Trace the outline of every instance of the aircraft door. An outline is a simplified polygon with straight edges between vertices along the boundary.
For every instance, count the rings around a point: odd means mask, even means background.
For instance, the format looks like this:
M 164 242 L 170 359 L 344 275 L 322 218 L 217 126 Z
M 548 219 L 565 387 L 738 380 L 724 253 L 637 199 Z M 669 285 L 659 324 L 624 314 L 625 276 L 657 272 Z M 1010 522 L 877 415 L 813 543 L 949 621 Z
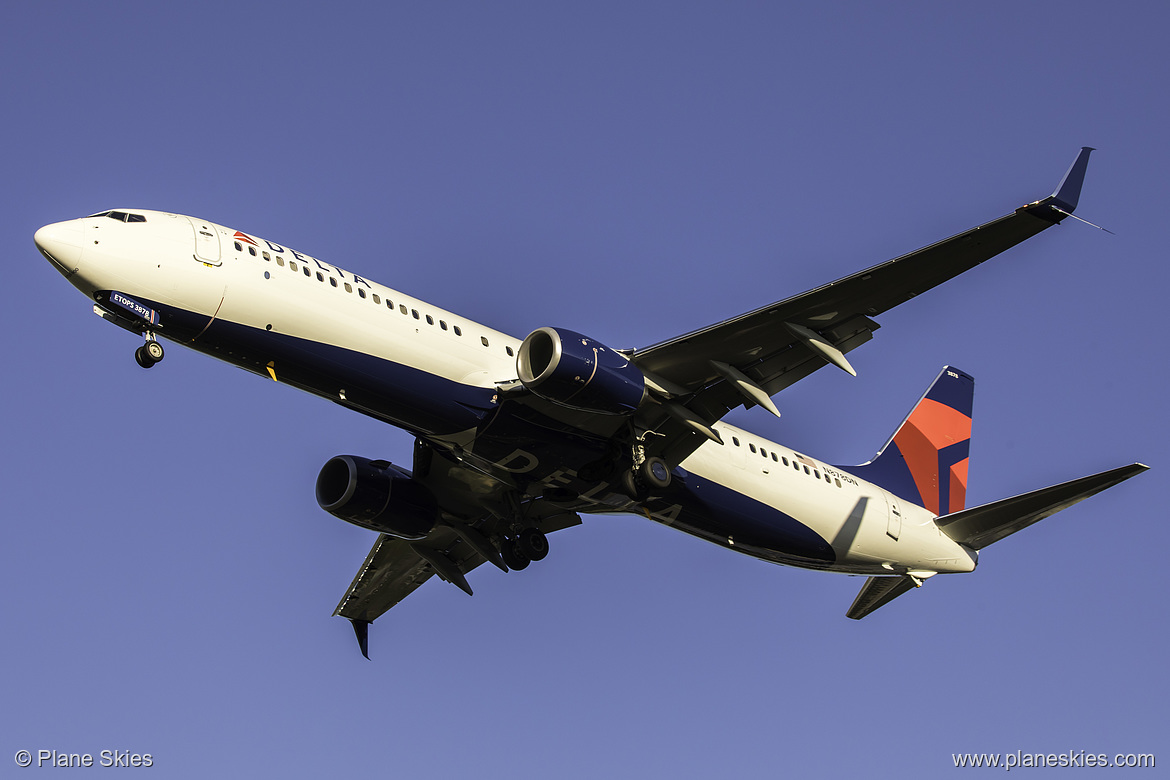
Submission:
M 194 233 L 194 257 L 197 261 L 209 265 L 217 266 L 221 265 L 221 253 L 219 236 L 214 225 L 188 217 Z
M 887 529 L 886 534 L 895 540 L 899 539 L 902 526 L 902 518 L 900 510 L 900 500 L 895 496 L 887 492 L 885 494 L 888 510 Z

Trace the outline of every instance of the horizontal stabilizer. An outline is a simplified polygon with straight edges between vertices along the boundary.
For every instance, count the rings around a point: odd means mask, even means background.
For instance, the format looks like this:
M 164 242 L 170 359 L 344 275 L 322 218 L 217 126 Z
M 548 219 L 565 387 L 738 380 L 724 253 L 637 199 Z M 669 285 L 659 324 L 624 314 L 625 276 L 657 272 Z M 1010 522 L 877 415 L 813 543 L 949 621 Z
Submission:
M 940 517 L 935 522 L 950 539 L 976 550 L 983 548 L 1148 469 L 1144 464 L 1136 463 L 1125 466 Z
M 846 614 L 848 618 L 859 620 L 899 596 L 914 588 L 916 584 L 913 578 L 908 575 L 898 577 L 890 576 L 875 576 L 869 577 Z

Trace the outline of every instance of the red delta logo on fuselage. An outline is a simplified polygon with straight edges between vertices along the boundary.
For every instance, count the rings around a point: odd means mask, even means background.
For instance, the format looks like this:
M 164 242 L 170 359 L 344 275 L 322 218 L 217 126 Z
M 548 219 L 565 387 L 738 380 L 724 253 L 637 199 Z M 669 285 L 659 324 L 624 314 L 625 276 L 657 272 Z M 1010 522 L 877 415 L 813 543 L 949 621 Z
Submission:
M 256 239 L 238 230 L 234 232 L 233 239 L 237 241 L 243 241 L 253 246 L 260 247 L 260 240 L 273 252 L 279 254 L 288 253 L 304 264 L 314 263 L 322 272 L 338 274 L 345 281 L 347 272 L 355 283 L 364 285 L 369 289 L 373 288 L 368 282 L 357 275 L 334 266 L 324 263 L 316 258 L 301 253 L 294 250 L 285 248 L 265 239 Z

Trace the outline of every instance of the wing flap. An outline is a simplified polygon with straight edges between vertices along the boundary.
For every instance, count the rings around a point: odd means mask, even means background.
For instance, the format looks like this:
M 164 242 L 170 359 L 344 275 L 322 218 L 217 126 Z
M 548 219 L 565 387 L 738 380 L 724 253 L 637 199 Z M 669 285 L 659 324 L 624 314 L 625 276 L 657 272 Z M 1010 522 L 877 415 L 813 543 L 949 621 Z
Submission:
M 771 396 L 805 378 L 826 364 L 822 358 L 801 344 L 792 344 L 753 364 L 737 368 Z M 663 436 L 652 439 L 647 445 L 650 452 L 672 463 L 680 462 L 706 441 L 702 436 L 690 435 L 691 429 L 665 416 L 649 426 Z M 731 410 L 746 403 L 744 396 L 727 380 L 721 379 L 692 394 L 686 401 L 686 407 L 708 423 L 713 423 L 721 419 Z M 872 331 L 878 329 L 878 324 L 861 316 L 825 333 L 841 353 L 849 352 L 872 338 Z
M 1148 469 L 1144 464 L 1136 463 L 943 516 L 936 520 L 936 524 L 950 538 L 975 550 L 981 549 Z
M 335 609 L 334 615 L 369 623 L 408 596 L 434 573 L 427 563 L 412 550 L 408 542 L 381 533 L 377 539 L 347 591 Z

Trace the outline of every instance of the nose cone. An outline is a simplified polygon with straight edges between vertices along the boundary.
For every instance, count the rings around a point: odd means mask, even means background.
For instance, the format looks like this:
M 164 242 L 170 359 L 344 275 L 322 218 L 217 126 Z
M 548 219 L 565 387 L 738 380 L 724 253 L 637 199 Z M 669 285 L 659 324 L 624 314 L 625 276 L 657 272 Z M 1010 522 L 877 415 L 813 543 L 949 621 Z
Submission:
M 48 259 L 68 278 L 77 272 L 82 256 L 84 231 L 79 219 L 47 225 L 35 232 L 34 239 L 36 245 L 43 255 Z

